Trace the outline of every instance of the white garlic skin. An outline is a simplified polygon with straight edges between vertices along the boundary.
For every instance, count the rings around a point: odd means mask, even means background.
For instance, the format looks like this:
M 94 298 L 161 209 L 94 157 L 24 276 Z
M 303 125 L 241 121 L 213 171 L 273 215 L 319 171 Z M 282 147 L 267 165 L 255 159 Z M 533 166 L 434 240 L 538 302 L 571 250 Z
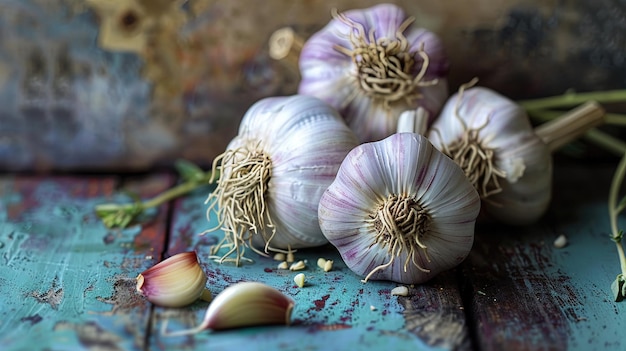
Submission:
M 270 246 L 281 249 L 314 247 L 328 243 L 318 226 L 317 207 L 322 193 L 334 179 L 340 164 L 345 156 L 358 142 L 337 111 L 323 101 L 311 96 L 296 95 L 284 97 L 272 97 L 263 99 L 251 106 L 242 119 L 238 134 L 228 145 L 226 149 L 233 149 L 246 145 L 250 147 L 256 146 L 271 158 L 271 176 L 266 193 L 267 206 L 276 228 L 276 235 L 271 239 Z M 266 244 L 260 235 L 254 235 L 253 244 L 262 249 Z
M 339 251 L 347 266 L 358 275 L 365 276 L 375 268 L 388 262 L 391 256 L 386 248 L 373 242 L 377 232 L 370 219 L 380 204 L 391 194 L 411 194 L 429 213 L 431 217 L 427 232 L 420 240 L 427 246 L 429 262 L 422 250 L 416 251 L 416 262 L 431 272 L 421 271 L 410 263 L 405 272 L 404 267 L 408 255 L 406 249 L 394 261 L 392 265 L 375 273 L 369 280 L 388 280 L 406 284 L 417 284 L 427 281 L 441 272 L 457 266 L 468 255 L 473 243 L 475 222 L 480 210 L 480 200 L 478 194 L 459 167 L 451 160 L 433 147 L 425 137 L 412 133 L 398 133 L 378 142 L 362 144 L 349 153 L 340 168 L 336 179 L 329 187 L 320 200 L 319 213 L 320 225 L 326 237 Z
M 442 150 L 444 145 L 449 145 L 460 138 L 465 131 L 463 124 L 459 121 L 459 116 L 469 129 L 480 129 L 479 138 L 483 145 L 494 149 L 496 166 L 505 172 L 506 178 L 501 180 L 502 192 L 488 197 L 488 201 L 483 201 L 483 208 L 488 216 L 500 222 L 512 225 L 527 225 L 536 222 L 548 209 L 552 194 L 552 155 L 545 143 L 535 134 L 525 110 L 513 101 L 487 88 L 481 87 L 473 87 L 464 91 L 460 103 L 457 92 L 449 99 L 437 120 L 432 124 L 428 137 L 436 148 Z
M 449 94 L 446 76 L 449 68 L 449 61 L 442 42 L 437 35 L 413 23 L 403 33 L 409 44 L 409 52 L 414 53 L 422 46 L 429 59 L 429 63 L 424 80 L 438 79 L 437 83 L 431 86 L 417 88 L 423 96 L 408 102 L 404 99 L 400 99 L 390 104 L 389 108 L 365 95 L 359 86 L 357 68 L 351 57 L 334 49 L 337 45 L 350 49 L 354 48 L 349 38 L 351 27 L 337 19 L 333 19 L 322 29 L 307 40 L 302 49 L 299 62 L 301 77 L 298 93 L 315 96 L 334 106 L 346 120 L 361 142 L 378 141 L 396 132 L 399 115 L 406 110 L 413 110 L 420 106 L 425 108 L 432 119 L 439 113 Z M 399 7 L 392 4 L 381 4 L 366 9 L 345 11 L 344 15 L 353 21 L 363 25 L 367 36 L 372 29 L 377 40 L 382 38 L 395 39 L 398 28 L 409 16 Z M 415 77 L 420 65 L 416 65 Z M 416 54 L 415 60 L 422 60 Z M 348 99 L 354 95 L 354 100 Z

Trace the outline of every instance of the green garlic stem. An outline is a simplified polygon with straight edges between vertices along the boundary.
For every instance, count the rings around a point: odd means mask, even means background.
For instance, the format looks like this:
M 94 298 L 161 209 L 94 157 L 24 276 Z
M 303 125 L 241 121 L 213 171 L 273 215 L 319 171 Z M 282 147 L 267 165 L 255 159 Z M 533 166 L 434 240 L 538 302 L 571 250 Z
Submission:
M 626 143 L 621 140 L 610 135 L 606 133 L 596 129 L 591 129 L 586 132 L 583 136 L 585 139 L 603 148 L 617 156 L 623 156 L 626 152 Z
M 532 110 L 528 111 L 529 115 L 534 119 L 540 122 L 547 122 L 557 118 L 563 115 L 563 112 L 559 111 L 551 110 L 542 110 Z M 603 124 L 619 126 L 626 126 L 626 114 L 610 113 L 606 113 L 604 116 L 604 122 Z
M 610 189 L 608 205 L 612 236 L 616 244 L 621 267 L 622 275 L 626 278 L 626 258 L 619 233 L 618 224 L 618 216 L 622 207 L 618 207 L 617 202 L 620 188 L 626 172 L 626 153 L 624 153 L 613 177 Z
M 207 185 L 204 182 L 192 181 L 181 183 L 171 188 L 148 200 L 139 203 L 140 208 L 145 210 L 149 208 L 156 207 L 164 203 L 186 194 L 202 186 Z M 136 203 L 121 204 L 109 203 L 96 206 L 96 210 L 103 210 L 107 211 L 118 210 L 130 210 L 136 207 Z
M 550 97 L 518 101 L 516 102 L 527 110 L 536 110 L 554 108 L 565 108 L 584 103 L 591 100 L 597 101 L 599 103 L 609 103 L 626 102 L 626 90 L 606 90 L 608 91 L 586 92 L 584 93 L 568 92 L 564 94 Z

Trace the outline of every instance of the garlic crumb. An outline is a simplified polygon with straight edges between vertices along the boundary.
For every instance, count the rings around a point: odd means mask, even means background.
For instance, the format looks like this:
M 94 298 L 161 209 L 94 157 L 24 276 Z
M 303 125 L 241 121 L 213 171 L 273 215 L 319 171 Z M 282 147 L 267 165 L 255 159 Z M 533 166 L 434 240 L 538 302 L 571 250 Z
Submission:
M 302 270 L 306 268 L 306 265 L 304 261 L 300 261 L 293 263 L 289 268 L 289 270 L 296 271 L 298 270 Z
M 370 310 L 372 311 L 376 311 L 377 309 L 375 306 L 371 305 L 370 306 Z
M 325 265 L 327 261 L 326 259 L 322 258 L 318 258 L 317 262 L 317 266 L 322 269 L 324 269 Z
M 331 260 L 327 260 L 324 265 L 323 269 L 325 272 L 329 272 L 332 269 L 333 265 L 333 261 Z
M 553 244 L 555 248 L 559 249 L 564 247 L 567 246 L 568 242 L 567 238 L 564 234 L 560 234 L 555 240 Z
M 286 261 L 289 263 L 291 263 L 295 261 L 295 258 L 293 252 L 292 253 L 291 251 L 287 253 L 286 257 Z
M 305 276 L 303 273 L 299 273 L 294 277 L 294 281 L 298 287 L 302 288 L 305 284 Z
M 279 264 L 278 264 L 277 268 L 280 269 L 288 269 L 289 267 L 288 263 L 285 261 L 284 261 Z
M 284 253 L 276 253 L 273 258 L 274 260 L 279 261 L 285 261 L 286 259 L 286 257 Z
M 391 295 L 398 296 L 408 296 L 408 288 L 405 286 L 399 286 L 391 290 Z

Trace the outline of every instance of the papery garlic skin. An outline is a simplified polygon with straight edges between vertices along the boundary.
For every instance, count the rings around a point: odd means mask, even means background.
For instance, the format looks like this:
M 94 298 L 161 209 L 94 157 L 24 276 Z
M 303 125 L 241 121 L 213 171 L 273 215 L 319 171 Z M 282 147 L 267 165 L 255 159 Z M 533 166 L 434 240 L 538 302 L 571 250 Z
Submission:
M 271 97 L 260 100 L 247 111 L 241 122 L 238 134 L 227 146 L 227 151 L 237 150 L 242 155 L 255 153 L 264 156 L 269 162 L 265 183 L 259 184 L 261 192 L 249 200 L 255 202 L 263 201 L 262 208 L 264 212 L 256 214 L 260 217 L 258 223 L 251 219 L 243 219 L 240 212 L 233 216 L 223 212 L 218 212 L 219 220 L 237 246 L 247 240 L 243 237 L 250 238 L 253 247 L 284 249 L 314 247 L 328 243 L 318 226 L 317 207 L 322 193 L 333 180 L 341 162 L 347 153 L 359 142 L 336 110 L 321 100 L 311 96 L 296 95 L 286 97 Z M 220 187 L 238 164 L 237 157 L 222 162 L 220 179 L 216 190 L 209 196 L 208 203 L 219 199 Z M 230 206 L 233 213 L 239 210 L 232 199 L 226 198 L 223 205 Z M 206 215 L 212 216 L 211 207 Z
M 299 61 L 301 77 L 298 93 L 315 96 L 334 106 L 346 120 L 361 142 L 376 141 L 395 133 L 399 115 L 406 110 L 413 110 L 420 106 L 424 108 L 432 118 L 438 114 L 448 96 L 447 74 L 449 63 L 442 41 L 432 32 L 412 24 L 403 30 L 408 17 L 400 7 L 392 4 L 381 4 L 365 9 L 348 11 L 335 17 L 321 30 L 309 38 L 303 46 Z M 363 83 L 361 77 L 365 76 L 364 71 L 372 72 L 367 68 L 359 68 L 360 55 L 354 58 L 346 54 L 346 50 L 355 51 L 355 43 L 351 36 L 361 36 L 365 43 L 372 43 L 371 37 L 383 47 L 402 45 L 402 37 L 406 38 L 406 48 L 398 57 L 406 54 L 413 57 L 414 62 L 408 71 L 408 80 L 403 81 L 402 86 L 411 85 L 410 80 L 417 77 L 423 64 L 423 59 L 418 53 L 422 48 L 428 59 L 427 67 L 421 81 L 410 93 L 395 94 L 397 86 L 389 87 L 386 82 L 382 88 L 392 90 L 384 96 L 370 91 L 369 85 Z
M 454 95 L 449 99 L 437 120 L 432 124 L 428 137 L 434 146 L 446 153 L 446 148 L 462 139 L 464 134 L 471 130 L 475 133 L 477 142 L 483 150 L 492 150 L 494 167 L 503 172 L 503 176 L 497 178 L 501 190 L 490 189 L 480 192 L 481 185 L 477 186 L 483 200 L 483 208 L 488 215 L 501 222 L 513 225 L 526 225 L 537 221 L 546 211 L 550 203 L 552 187 L 552 155 L 546 144 L 535 134 L 524 109 L 513 101 L 489 89 L 482 87 L 473 87 Z
M 480 200 L 476 191 L 456 164 L 432 146 L 425 137 L 412 133 L 398 133 L 378 142 L 362 144 L 349 153 L 339 169 L 336 180 L 331 184 L 320 200 L 319 211 L 320 225 L 325 236 L 339 251 L 347 266 L 358 275 L 365 276 L 375 271 L 369 278 L 373 280 L 388 280 L 406 284 L 415 284 L 424 282 L 441 272 L 457 265 L 465 259 L 473 244 L 475 222 L 480 209 Z M 397 237 L 382 230 L 374 219 L 391 195 L 407 198 L 424 210 L 426 219 L 414 231 L 404 232 L 403 236 L 407 238 L 407 246 L 419 241 L 426 249 L 416 248 L 411 256 L 408 248 L 397 253 L 390 249 Z M 376 243 L 376 236 L 384 238 L 388 240 Z M 388 267 L 374 271 L 379 267 L 385 265 L 393 261 Z
M 138 275 L 136 288 L 138 292 L 144 296 L 151 302 L 157 305 L 165 307 L 182 307 L 190 304 L 200 299 L 210 300 L 211 296 L 205 285 L 208 280 L 198 261 L 196 252 L 185 252 L 174 255 L 167 259 L 162 261 Z

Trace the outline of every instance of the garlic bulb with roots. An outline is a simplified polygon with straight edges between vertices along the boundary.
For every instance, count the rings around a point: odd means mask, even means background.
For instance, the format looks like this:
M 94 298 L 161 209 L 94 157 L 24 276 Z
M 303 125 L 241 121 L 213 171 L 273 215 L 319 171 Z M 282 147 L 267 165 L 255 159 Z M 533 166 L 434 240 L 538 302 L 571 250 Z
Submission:
M 483 209 L 487 217 L 510 225 L 526 225 L 537 221 L 548 209 L 552 194 L 552 151 L 601 122 L 604 112 L 598 105 L 588 105 L 586 109 L 575 110 L 556 121 L 559 125 L 553 125 L 548 128 L 533 129 L 525 111 L 520 105 L 490 89 L 482 87 L 469 87 L 476 82 L 469 82 L 449 99 L 440 115 L 432 125 L 428 135 L 433 145 L 454 160 L 463 170 L 477 190 L 483 201 Z
M 325 236 L 339 251 L 346 264 L 352 271 L 368 280 L 387 280 L 407 284 L 422 283 L 443 271 L 454 267 L 465 259 L 473 245 L 475 221 L 480 210 L 480 199 L 475 189 L 457 164 L 433 147 L 426 137 L 413 133 L 396 133 L 380 141 L 362 144 L 351 151 L 341 165 L 335 180 L 324 193 L 320 200 L 319 215 L 320 226 Z
M 315 97 L 297 95 L 286 97 L 272 97 L 263 99 L 251 106 L 242 119 L 238 134 L 228 145 L 225 152 L 215 159 L 213 167 L 220 175 L 216 188 L 207 198 L 208 207 L 207 216 L 217 214 L 218 227 L 209 230 L 223 229 L 225 238 L 213 248 L 212 255 L 220 261 L 233 261 L 238 265 L 244 256 L 245 247 L 249 247 L 261 254 L 267 253 L 270 249 L 276 251 L 319 246 L 328 243 L 319 227 L 317 213 L 318 202 L 323 192 L 333 180 L 340 164 L 348 152 L 358 144 L 357 139 L 334 108 Z M 216 256 L 219 250 L 225 247 L 230 248 L 224 255 Z
M 414 25 L 414 18 L 409 16 L 398 6 L 391 4 L 383 4 L 361 10 L 352 10 L 333 15 L 333 19 L 322 29 L 313 35 L 304 43 L 299 58 L 301 78 L 298 93 L 316 96 L 334 106 L 346 120 L 361 142 L 381 140 L 395 132 L 400 113 L 422 106 L 432 118 L 438 114 L 448 96 L 447 75 L 449 64 L 442 42 L 434 33 Z

